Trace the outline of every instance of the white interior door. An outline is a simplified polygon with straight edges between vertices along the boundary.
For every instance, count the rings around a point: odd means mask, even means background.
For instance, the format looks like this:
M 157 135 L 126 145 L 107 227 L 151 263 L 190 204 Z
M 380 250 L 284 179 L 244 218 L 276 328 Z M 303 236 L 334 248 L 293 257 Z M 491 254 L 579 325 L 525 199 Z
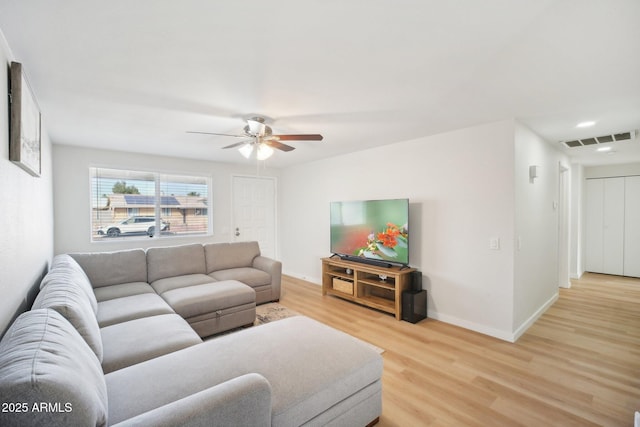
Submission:
M 625 179 L 622 177 L 604 179 L 604 193 L 603 240 L 603 274 L 623 275 L 624 271 L 624 229 Z
M 274 177 L 260 177 L 234 176 L 232 181 L 233 213 L 233 233 L 235 241 L 258 241 L 262 255 L 276 259 L 276 182 Z
M 604 193 L 604 180 L 600 179 L 587 179 L 586 184 L 585 228 L 585 265 L 586 271 L 598 273 L 603 273 L 603 223 L 604 209 L 603 205 Z
M 625 178 L 625 237 L 624 242 L 625 246 L 624 251 L 624 276 L 640 277 L 640 176 L 633 176 Z

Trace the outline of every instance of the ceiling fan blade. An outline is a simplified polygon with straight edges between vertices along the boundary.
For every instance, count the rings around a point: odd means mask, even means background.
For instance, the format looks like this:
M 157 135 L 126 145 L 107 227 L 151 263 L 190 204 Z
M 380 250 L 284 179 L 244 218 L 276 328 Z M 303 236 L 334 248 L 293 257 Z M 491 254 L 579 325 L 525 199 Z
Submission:
M 297 134 L 299 135 L 291 134 L 285 135 L 272 135 L 273 137 L 277 137 L 278 140 L 287 141 L 296 141 L 294 140 L 303 141 L 319 141 L 323 140 L 323 136 L 319 134 Z
M 248 140 L 246 141 L 241 141 L 233 144 L 227 145 L 229 146 L 222 147 L 222 149 L 228 149 L 238 147 L 247 144 L 251 143 L 252 142 Z
M 245 138 L 248 136 L 246 135 L 238 135 L 219 133 L 206 132 L 196 131 L 187 131 L 187 133 L 202 134 L 219 136 L 223 136 L 238 137 Z
M 279 142 L 276 140 L 272 139 L 270 140 L 265 140 L 263 143 L 267 145 L 285 152 L 294 150 L 296 148 Z

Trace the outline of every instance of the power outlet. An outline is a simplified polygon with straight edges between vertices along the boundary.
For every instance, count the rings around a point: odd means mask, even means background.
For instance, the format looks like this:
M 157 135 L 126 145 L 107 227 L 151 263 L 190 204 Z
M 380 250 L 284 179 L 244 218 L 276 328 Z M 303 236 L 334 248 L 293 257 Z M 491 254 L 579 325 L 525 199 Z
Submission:
M 493 237 L 489 239 L 489 248 L 492 250 L 500 250 L 500 239 L 497 237 Z

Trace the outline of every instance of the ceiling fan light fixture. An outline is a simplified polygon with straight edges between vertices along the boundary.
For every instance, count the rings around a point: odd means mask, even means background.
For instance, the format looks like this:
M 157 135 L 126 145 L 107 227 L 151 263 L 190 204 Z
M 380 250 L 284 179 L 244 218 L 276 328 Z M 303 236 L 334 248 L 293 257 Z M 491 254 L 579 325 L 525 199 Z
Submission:
M 273 148 L 263 143 L 256 144 L 250 143 L 242 146 L 238 150 L 245 158 L 250 159 L 253 155 L 254 151 L 257 160 L 265 160 L 271 157 L 274 153 Z
M 281 141 L 322 141 L 324 137 L 320 134 L 280 134 L 274 135 L 271 127 L 265 124 L 265 119 L 261 117 L 253 117 L 250 119 L 246 119 L 246 124 L 243 128 L 244 135 L 194 131 L 188 131 L 188 133 L 193 133 L 232 137 L 239 138 L 244 138 L 244 140 L 221 147 L 224 149 L 238 148 L 239 152 L 247 159 L 254 157 L 258 160 L 265 160 L 269 158 L 274 154 L 275 150 L 286 152 L 292 151 L 296 148 Z
M 272 156 L 274 154 L 274 150 L 269 146 L 265 144 L 259 144 L 257 148 L 257 151 L 256 155 L 258 160 L 265 160 Z
M 253 144 L 246 144 L 242 146 L 237 150 L 244 156 L 244 157 L 248 159 L 250 158 L 252 153 L 253 153 Z

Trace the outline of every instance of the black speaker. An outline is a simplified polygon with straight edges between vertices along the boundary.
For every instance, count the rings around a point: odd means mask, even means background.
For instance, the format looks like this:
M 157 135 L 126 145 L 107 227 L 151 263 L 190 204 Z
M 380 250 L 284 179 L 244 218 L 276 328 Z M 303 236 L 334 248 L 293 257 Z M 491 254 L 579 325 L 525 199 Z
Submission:
M 416 323 L 426 318 L 427 316 L 427 290 L 410 290 L 402 292 L 402 320 L 404 320 L 412 323 Z
M 412 290 L 417 291 L 422 290 L 422 273 L 419 271 L 414 271 L 410 273 L 410 290 Z

